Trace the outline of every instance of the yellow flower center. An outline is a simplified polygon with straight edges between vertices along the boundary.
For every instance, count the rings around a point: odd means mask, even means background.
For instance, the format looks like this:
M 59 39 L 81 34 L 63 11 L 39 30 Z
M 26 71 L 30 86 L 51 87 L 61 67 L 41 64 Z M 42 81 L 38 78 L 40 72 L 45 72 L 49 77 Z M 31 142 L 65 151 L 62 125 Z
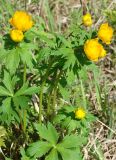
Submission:
M 83 119 L 86 115 L 85 110 L 82 108 L 78 108 L 75 112 L 75 118 L 79 119 Z

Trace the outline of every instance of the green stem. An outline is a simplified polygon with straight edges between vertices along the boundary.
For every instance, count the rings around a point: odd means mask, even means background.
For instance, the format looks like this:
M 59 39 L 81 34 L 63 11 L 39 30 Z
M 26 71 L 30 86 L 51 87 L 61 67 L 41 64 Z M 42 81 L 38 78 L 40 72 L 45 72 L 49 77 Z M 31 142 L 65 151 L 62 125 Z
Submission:
M 50 110 L 50 106 L 51 98 L 51 94 L 49 94 L 48 97 L 47 110 L 47 115 L 49 116 L 51 111 Z
M 53 93 L 53 114 L 55 114 L 55 108 L 56 102 L 57 90 L 57 86 L 60 78 L 63 72 L 63 70 L 61 70 L 57 76 L 56 79 L 54 86 Z
M 42 83 L 40 93 L 39 106 L 39 122 L 41 125 L 42 115 L 42 107 L 43 95 L 43 91 L 46 80 L 45 79 Z
M 23 113 L 24 113 L 23 117 L 24 115 L 23 122 L 23 130 L 25 134 L 26 128 L 26 124 L 27 126 L 26 122 L 26 118 L 27 112 L 25 109 Z M 25 84 L 26 80 L 26 62 L 24 65 L 23 80 L 23 84 Z
M 40 93 L 39 106 L 39 122 L 41 125 L 42 117 L 42 109 L 43 105 L 42 107 L 43 98 L 43 94 L 44 86 L 46 82 L 46 80 L 48 76 L 50 70 L 53 63 L 53 61 L 50 61 L 49 66 L 48 64 L 48 68 L 44 76 L 43 81 L 41 85 Z
M 25 62 L 24 66 L 23 79 L 23 85 L 26 81 L 26 64 Z

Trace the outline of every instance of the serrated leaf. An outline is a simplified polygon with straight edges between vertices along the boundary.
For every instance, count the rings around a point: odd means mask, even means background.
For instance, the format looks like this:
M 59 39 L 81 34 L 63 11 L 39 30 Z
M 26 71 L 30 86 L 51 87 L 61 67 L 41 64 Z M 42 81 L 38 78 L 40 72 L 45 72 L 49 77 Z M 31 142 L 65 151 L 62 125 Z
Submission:
M 0 96 L 11 96 L 11 93 L 5 88 L 1 86 L 0 87 Z
M 43 125 L 39 124 L 36 124 L 35 126 L 41 138 L 42 138 L 55 145 L 57 143 L 59 136 L 54 126 L 50 123 L 49 122 L 46 128 L 46 126 L 42 124 Z
M 9 118 L 12 110 L 11 107 L 11 98 L 9 97 L 7 98 L 2 102 L 3 104 L 2 103 L 3 112 L 9 114 Z
M 68 126 L 68 133 L 70 133 L 77 128 L 78 128 L 78 122 L 75 120 L 71 120 Z
M 13 90 L 12 82 L 10 74 L 6 71 L 4 71 L 4 77 L 3 82 L 5 86 L 13 96 L 14 93 Z
M 33 67 L 32 59 L 33 59 L 31 50 L 28 48 L 26 47 L 28 46 L 22 46 L 25 48 L 22 48 L 21 52 L 20 50 L 20 56 L 23 63 L 27 65 L 31 70 Z
M 18 67 L 20 61 L 20 57 L 17 49 L 13 49 L 15 50 L 11 50 L 7 56 L 6 61 L 6 68 L 11 72 L 9 73 L 14 74 L 16 70 Z
M 79 155 L 77 154 L 79 154 L 77 150 L 75 149 L 70 150 L 72 149 L 66 149 L 62 147 L 59 147 L 58 150 L 59 151 L 61 155 L 63 160 L 79 160 L 78 157 L 79 159 Z
M 63 109 L 64 109 L 66 113 L 70 113 L 75 111 L 75 108 L 72 106 L 64 106 Z
M 61 122 L 62 120 L 66 118 L 66 115 L 62 114 L 58 114 L 58 116 L 57 114 L 53 120 L 54 123 L 57 124 Z
M 46 160 L 59 160 L 58 155 L 58 153 L 56 149 L 52 149 L 52 150 L 45 159 Z
M 23 84 L 23 85 L 15 94 L 15 96 L 19 96 L 24 94 L 25 91 L 28 87 L 28 83 L 27 83 Z
M 75 135 L 68 135 L 66 136 L 65 136 L 62 142 L 58 144 L 59 147 L 63 147 L 69 149 L 70 148 L 74 148 L 78 147 L 83 143 L 81 141 L 83 140 L 80 140 L 84 137 L 80 138 L 82 137 Z
M 32 95 L 36 93 L 39 93 L 39 88 L 35 86 L 31 86 L 33 87 L 30 87 L 25 90 L 24 95 Z
M 13 100 L 16 107 L 19 107 L 20 105 L 21 109 L 26 109 L 28 106 L 29 98 L 28 98 L 24 96 L 17 96 L 19 97 L 14 97 Z
M 37 141 L 39 142 L 32 143 L 27 150 L 26 154 L 27 152 L 27 156 L 28 155 L 32 157 L 41 157 L 47 153 L 50 149 L 52 146 L 51 147 L 50 143 L 41 141 Z
M 15 96 L 28 95 L 32 95 L 39 92 L 39 88 L 35 86 L 29 87 L 28 88 L 28 83 L 25 83 L 15 94 Z

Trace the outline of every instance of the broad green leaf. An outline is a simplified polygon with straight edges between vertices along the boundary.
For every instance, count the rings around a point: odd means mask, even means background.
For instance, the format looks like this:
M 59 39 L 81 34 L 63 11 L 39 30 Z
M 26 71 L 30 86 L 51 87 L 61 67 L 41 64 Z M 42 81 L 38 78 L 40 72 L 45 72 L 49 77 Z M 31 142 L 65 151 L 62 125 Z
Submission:
M 75 110 L 76 109 L 72 106 L 67 106 L 69 105 L 63 107 L 63 109 L 64 109 L 66 113 L 74 112 Z
M 7 56 L 6 61 L 6 66 L 8 70 L 9 70 L 11 74 L 14 74 L 16 70 L 18 67 L 20 61 L 20 57 L 18 51 L 18 49 L 13 49 L 15 50 L 11 50 Z
M 31 70 L 33 67 L 32 59 L 33 61 L 32 52 L 29 47 L 28 49 L 28 47 L 29 46 L 24 45 L 22 49 L 21 47 L 20 55 L 21 59 L 24 64 L 26 63 L 26 64 Z
M 6 87 L 12 95 L 14 94 L 13 90 L 11 77 L 9 73 L 6 71 L 4 71 L 4 77 L 3 82 Z
M 50 123 L 49 122 L 46 128 L 46 126 L 42 124 L 42 125 L 40 124 L 36 124 L 35 126 L 38 132 L 40 137 L 55 145 L 57 143 L 59 136 L 54 126 Z
M 72 131 L 79 127 L 78 125 L 78 121 L 72 119 L 68 125 L 68 133 L 72 133 L 70 132 Z
M 62 120 L 66 118 L 66 115 L 62 114 L 57 114 L 59 115 L 56 115 L 54 119 L 53 118 L 53 122 L 56 124 L 59 124 Z
M 10 118 L 11 111 L 12 113 L 11 104 L 11 98 L 9 97 L 7 98 L 2 102 L 3 104 L 2 103 L 3 112 L 8 114 Z
M 26 109 L 28 106 L 29 98 L 28 98 L 24 96 L 16 96 L 18 97 L 14 97 L 13 100 L 16 107 L 19 107 L 20 105 L 21 109 Z
M 28 83 L 27 83 L 23 84 L 23 85 L 15 94 L 15 96 L 19 96 L 24 94 L 25 91 L 28 87 Z
M 52 149 L 52 150 L 45 159 L 46 160 L 59 160 L 58 155 L 58 153 L 56 149 Z
M 69 149 L 70 148 L 74 148 L 79 147 L 82 143 L 83 139 L 82 141 L 83 137 L 81 138 L 80 136 L 74 135 L 68 135 L 66 136 L 65 136 L 62 142 L 58 144 L 58 146 L 63 147 Z
M 80 160 L 78 159 L 79 157 L 79 152 L 75 149 L 66 149 L 62 147 L 59 147 L 58 150 L 61 155 L 63 160 Z
M 35 86 L 33 86 L 28 88 L 28 84 L 26 82 L 15 94 L 15 96 L 26 95 L 32 95 L 39 92 L 39 88 Z
M 10 92 L 6 89 L 4 87 L 0 86 L 0 96 L 12 96 Z
M 24 95 L 32 95 L 36 93 L 39 93 L 39 88 L 35 86 L 33 86 L 28 88 L 24 91 Z
M 70 91 L 67 91 L 69 90 L 65 87 L 61 87 L 63 86 L 59 84 L 59 90 L 64 100 L 69 100 L 70 95 Z
M 47 153 L 50 149 L 52 146 L 51 147 L 50 143 L 41 141 L 37 141 L 39 142 L 32 143 L 27 150 L 26 154 L 27 152 L 27 156 L 28 155 L 32 157 L 41 157 Z

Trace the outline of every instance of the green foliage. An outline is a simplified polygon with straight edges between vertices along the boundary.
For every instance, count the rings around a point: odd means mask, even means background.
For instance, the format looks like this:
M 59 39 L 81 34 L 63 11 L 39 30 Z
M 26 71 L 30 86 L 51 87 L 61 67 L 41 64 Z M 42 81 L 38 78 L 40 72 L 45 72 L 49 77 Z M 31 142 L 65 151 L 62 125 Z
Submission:
M 50 123 L 48 123 L 47 128 L 45 125 L 35 124 L 36 129 L 41 139 L 43 139 L 44 140 L 40 140 L 31 144 L 27 150 L 27 155 L 29 155 L 31 157 L 36 157 L 34 158 L 41 157 L 44 155 L 46 155 L 45 160 L 60 160 L 59 153 L 62 158 L 62 160 L 66 160 L 73 159 L 71 160 L 81 159 L 81 155 L 79 149 L 80 145 L 81 147 L 84 141 L 84 137 L 82 137 L 75 135 L 66 135 L 61 142 L 60 140 L 59 142 L 59 136 L 54 126 Z
M 15 120 L 19 123 L 20 122 L 20 118 L 18 114 L 20 110 L 20 106 L 21 108 L 21 110 L 27 109 L 29 105 L 28 106 L 29 98 L 28 96 L 32 95 L 36 93 L 38 93 L 38 87 L 35 86 L 31 87 L 28 86 L 28 82 L 24 83 L 22 87 L 17 91 L 16 88 L 16 86 L 18 82 L 18 78 L 15 76 L 11 76 L 5 69 L 4 74 L 3 84 L 4 85 L 0 86 L 0 97 L 4 97 L 3 98 L 2 104 L 0 108 L 0 113 L 1 115 L 0 120 L 4 123 L 10 124 L 11 122 Z
M 82 24 L 82 9 L 77 9 L 71 13 L 69 25 L 65 32 L 61 31 L 61 24 L 55 24 L 54 19 L 54 15 L 51 11 L 52 7 L 48 0 L 42 2 L 44 14 L 45 14 L 45 21 L 42 17 L 35 15 L 35 19 L 34 26 L 29 30 L 23 33 L 25 38 L 19 43 L 12 40 L 10 36 L 10 31 L 11 27 L 8 21 L 14 13 L 14 5 L 17 5 L 22 11 L 22 6 L 25 5 L 17 1 L 9 2 L 1 0 L 0 13 L 0 20 L 3 24 L 0 27 L 1 31 L 3 31 L 0 37 L 0 125 L 0 145 L 1 153 L 5 160 L 14 160 L 18 159 L 25 160 L 34 160 L 38 159 L 53 160 L 83 160 L 82 148 L 87 142 L 90 131 L 91 125 L 96 119 L 90 111 L 93 109 L 91 104 L 89 101 L 91 97 L 89 92 L 95 92 L 95 97 L 98 110 L 102 111 L 103 101 L 99 84 L 99 79 L 101 75 L 99 67 L 88 59 L 87 58 L 84 52 L 84 45 L 87 39 L 96 38 L 97 32 L 91 28 L 85 28 Z M 84 107 L 87 115 L 82 119 L 75 118 L 75 110 L 80 106 Z M 113 26 L 115 22 L 115 11 L 108 12 L 106 13 L 109 20 L 110 19 Z M 53 3 L 64 4 L 64 1 L 61 0 Z M 97 154 L 102 153 L 98 149 Z M 32 3 L 37 3 L 37 1 L 33 0 Z
M 77 130 L 81 135 L 86 135 L 86 137 L 89 132 L 89 127 L 88 123 L 89 125 L 91 121 L 92 122 L 96 120 L 96 118 L 91 114 L 86 112 L 86 115 L 84 119 L 79 120 L 76 118 L 75 117 L 75 112 L 74 112 L 77 108 L 78 107 L 68 106 L 64 106 L 58 113 L 54 119 L 54 123 L 57 125 L 59 124 L 60 125 L 68 130 L 68 134 L 69 133 L 73 132 Z

